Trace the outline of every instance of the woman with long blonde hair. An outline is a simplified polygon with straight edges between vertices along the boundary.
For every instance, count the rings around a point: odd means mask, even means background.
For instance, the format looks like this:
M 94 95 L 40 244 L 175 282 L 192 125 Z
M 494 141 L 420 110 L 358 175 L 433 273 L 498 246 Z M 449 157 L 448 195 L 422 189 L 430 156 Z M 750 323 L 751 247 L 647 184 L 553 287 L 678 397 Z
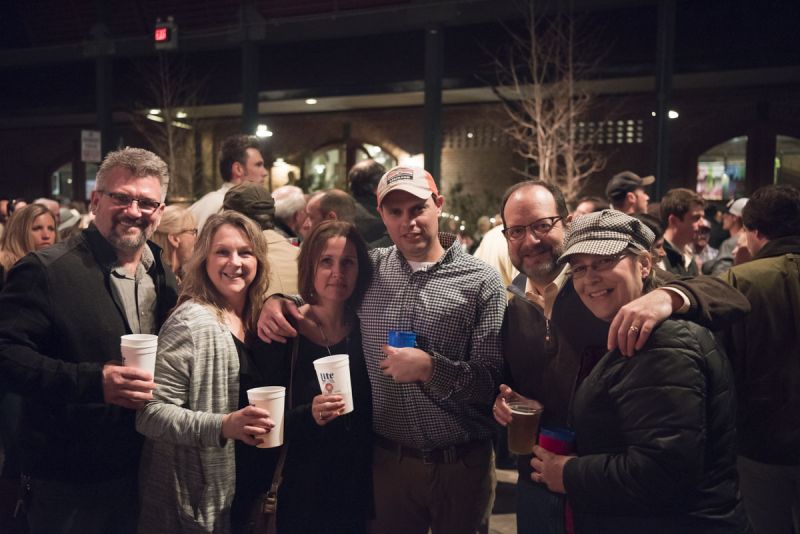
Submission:
M 227 211 L 212 216 L 207 220 L 185 272 L 178 305 L 160 331 L 156 364 L 154 397 L 137 416 L 137 430 L 146 436 L 140 472 L 141 508 L 139 531 L 147 533 L 193 531 L 223 533 L 231 531 L 231 513 L 241 447 L 252 448 L 256 443 L 256 437 L 268 433 L 274 425 L 269 412 L 249 405 L 246 390 L 264 384 L 263 378 L 254 376 L 250 345 L 255 338 L 258 315 L 268 283 L 268 266 L 266 262 L 266 243 L 259 227 L 249 219 L 235 212 Z
M 9 270 L 18 260 L 30 252 L 43 249 L 57 242 L 56 222 L 52 214 L 45 206 L 37 204 L 29 204 L 15 211 L 9 219 L 0 241 L 0 288 L 1 288 Z

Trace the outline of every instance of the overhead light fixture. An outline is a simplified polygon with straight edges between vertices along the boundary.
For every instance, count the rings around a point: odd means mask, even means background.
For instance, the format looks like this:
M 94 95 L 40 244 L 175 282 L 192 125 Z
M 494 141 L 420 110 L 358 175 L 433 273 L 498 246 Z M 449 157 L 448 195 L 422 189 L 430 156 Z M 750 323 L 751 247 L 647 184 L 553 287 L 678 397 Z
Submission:
M 152 114 L 148 114 L 147 116 L 146 114 L 146 118 L 153 121 L 162 123 L 166 122 L 164 118 L 157 115 Z
M 192 129 L 192 126 L 183 122 L 179 121 L 172 121 L 171 124 L 172 125 L 179 128 L 190 130 Z
M 150 109 L 149 112 L 149 114 L 155 115 L 159 115 L 161 112 L 161 110 L 159 109 Z
M 273 132 L 269 130 L 266 124 L 259 124 L 256 130 L 255 135 L 260 138 L 265 138 L 273 136 Z
M 468 132 L 467 134 L 467 138 L 471 139 L 474 138 L 474 133 L 472 132 Z
M 188 116 L 188 114 L 184 111 L 181 110 L 181 111 L 176 112 L 176 118 L 181 119 L 187 118 Z
M 318 100 L 314 98 L 309 98 L 305 100 L 305 103 L 309 105 L 314 105 L 318 103 Z
M 679 117 L 679 113 L 677 111 L 673 110 L 669 110 L 668 113 L 668 118 L 671 119 L 675 119 Z M 651 114 L 652 117 L 656 117 L 658 114 L 654 111 L 652 111 Z

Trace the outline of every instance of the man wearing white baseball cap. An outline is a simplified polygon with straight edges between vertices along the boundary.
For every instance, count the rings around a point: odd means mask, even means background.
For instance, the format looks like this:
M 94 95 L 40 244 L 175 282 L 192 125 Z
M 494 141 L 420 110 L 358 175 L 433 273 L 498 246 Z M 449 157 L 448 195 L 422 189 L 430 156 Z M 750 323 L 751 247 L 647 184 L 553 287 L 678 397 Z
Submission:
M 439 233 L 438 221 L 444 201 L 431 175 L 422 168 L 395 167 L 382 176 L 376 191 L 378 210 L 395 246 L 370 250 L 374 276 L 358 310 L 373 402 L 375 519 L 370 530 L 379 534 L 474 533 L 489 519 L 495 486 L 492 440 L 496 430 L 490 410 L 503 368 L 500 335 L 505 306 L 505 292 L 496 270 L 464 252 L 452 234 Z M 297 334 L 282 314 L 298 314 L 285 300 L 285 312 L 274 298 L 266 303 L 259 322 L 259 335 L 266 341 L 282 341 Z M 390 330 L 414 332 L 417 345 L 403 348 L 388 346 L 387 337 Z
M 702 269 L 703 273 L 716 276 L 725 272 L 733 266 L 734 262 L 734 250 L 737 248 L 740 236 L 744 230 L 742 216 L 743 210 L 748 201 L 748 198 L 740 198 L 738 199 L 729 201 L 727 205 L 727 210 L 723 215 L 722 228 L 730 233 L 730 237 L 724 241 L 720 246 L 719 251 L 715 259 L 704 263 Z

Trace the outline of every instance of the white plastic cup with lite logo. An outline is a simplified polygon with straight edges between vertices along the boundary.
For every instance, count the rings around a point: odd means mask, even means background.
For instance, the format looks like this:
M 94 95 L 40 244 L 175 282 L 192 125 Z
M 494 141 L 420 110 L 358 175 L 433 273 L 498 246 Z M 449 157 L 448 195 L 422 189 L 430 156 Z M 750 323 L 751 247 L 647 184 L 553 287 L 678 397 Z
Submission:
M 158 339 L 158 335 L 144 334 L 130 334 L 121 336 L 120 347 L 122 362 L 124 366 L 136 368 L 148 372 L 154 376 L 155 365 Z
M 354 407 L 349 368 L 349 355 L 345 354 L 337 354 L 318 359 L 313 362 L 320 386 L 321 392 L 329 395 L 333 394 L 342 395 L 345 403 L 344 414 L 352 412 Z
M 268 411 L 276 426 L 269 433 L 257 437 L 257 448 L 272 448 L 277 447 L 283 444 L 284 434 L 284 412 L 286 388 L 281 386 L 266 386 L 264 387 L 254 388 L 247 390 L 248 400 L 251 405 Z

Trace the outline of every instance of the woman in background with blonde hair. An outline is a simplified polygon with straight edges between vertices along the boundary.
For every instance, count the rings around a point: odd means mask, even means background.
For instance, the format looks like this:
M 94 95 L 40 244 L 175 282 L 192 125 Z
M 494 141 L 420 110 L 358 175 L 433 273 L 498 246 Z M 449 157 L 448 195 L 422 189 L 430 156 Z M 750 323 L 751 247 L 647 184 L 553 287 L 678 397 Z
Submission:
M 56 221 L 46 206 L 35 204 L 30 204 L 16 210 L 9 219 L 6 228 L 0 241 L 0 287 L 1 289 L 8 272 L 17 261 L 30 252 L 40 250 L 57 242 Z
M 183 270 L 193 252 L 198 232 L 196 219 L 189 209 L 176 205 L 170 205 L 165 208 L 159 226 L 150 239 L 163 249 L 162 258 L 165 264 L 171 268 L 173 272 L 180 281 L 183 276 Z

